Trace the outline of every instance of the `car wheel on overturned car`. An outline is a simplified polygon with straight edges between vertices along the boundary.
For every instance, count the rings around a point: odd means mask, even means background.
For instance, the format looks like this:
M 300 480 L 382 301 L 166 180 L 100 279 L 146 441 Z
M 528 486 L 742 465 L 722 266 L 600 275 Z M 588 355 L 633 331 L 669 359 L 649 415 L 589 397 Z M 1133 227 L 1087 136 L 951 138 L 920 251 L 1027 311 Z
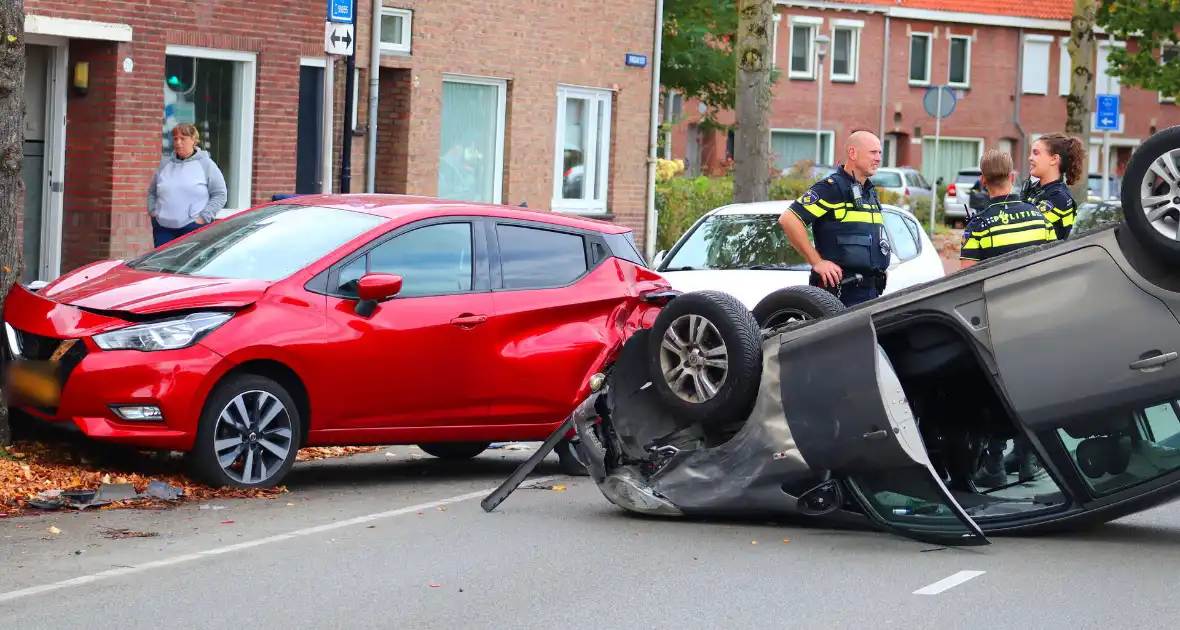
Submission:
M 705 290 L 680 294 L 663 307 L 651 327 L 647 350 L 650 375 L 657 392 L 676 417 L 691 423 L 713 423 L 748 416 L 755 401 L 762 370 L 761 329 L 750 310 L 731 295 L 718 291 Z
M 1150 137 L 1133 153 L 1124 175 L 1121 196 L 1124 219 L 1137 240 L 1144 244 L 1150 254 L 1169 264 L 1180 264 L 1180 171 L 1180 126 L 1173 126 Z
M 246 489 L 272 487 L 281 481 L 294 465 L 302 434 L 302 419 L 298 408 L 291 396 L 278 382 L 260 375 L 242 373 L 229 376 L 217 385 L 204 405 L 193 450 L 189 452 L 190 463 L 198 477 L 212 486 L 229 486 Z
M 827 290 L 807 285 L 786 287 L 767 295 L 753 310 L 754 317 L 762 328 L 771 328 L 788 324 L 794 321 L 802 321 L 822 318 L 840 312 L 845 308 L 842 302 Z

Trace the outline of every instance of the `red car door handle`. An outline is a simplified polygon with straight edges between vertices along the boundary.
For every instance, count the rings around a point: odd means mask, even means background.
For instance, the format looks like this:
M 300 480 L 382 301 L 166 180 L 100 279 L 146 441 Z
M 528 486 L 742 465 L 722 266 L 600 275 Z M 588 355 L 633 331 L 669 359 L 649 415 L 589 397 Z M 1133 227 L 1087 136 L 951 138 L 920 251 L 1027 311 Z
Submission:
M 470 328 L 479 324 L 486 322 L 487 318 L 485 315 L 464 314 L 449 321 L 450 323 L 457 326 Z

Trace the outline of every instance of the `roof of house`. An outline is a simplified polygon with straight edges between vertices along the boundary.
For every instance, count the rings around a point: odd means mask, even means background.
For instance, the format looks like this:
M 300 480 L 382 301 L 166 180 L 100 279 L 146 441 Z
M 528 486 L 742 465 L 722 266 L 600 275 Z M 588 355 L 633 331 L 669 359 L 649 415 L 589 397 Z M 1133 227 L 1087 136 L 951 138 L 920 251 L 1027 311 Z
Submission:
M 1073 2 L 1069 0 L 994 0 L 985 3 L 974 0 L 836 0 L 842 4 L 859 4 L 925 10 L 994 15 L 1054 20 L 1070 20 L 1073 12 Z

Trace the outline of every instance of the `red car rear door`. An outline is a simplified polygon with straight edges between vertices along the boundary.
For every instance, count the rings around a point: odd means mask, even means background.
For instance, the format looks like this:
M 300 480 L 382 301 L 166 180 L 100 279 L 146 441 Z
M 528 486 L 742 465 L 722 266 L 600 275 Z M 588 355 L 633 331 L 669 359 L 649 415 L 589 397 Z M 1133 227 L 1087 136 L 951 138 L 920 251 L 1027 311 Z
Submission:
M 328 280 L 329 337 L 336 340 L 324 354 L 323 361 L 331 363 L 330 373 L 338 385 L 337 418 L 330 428 L 426 427 L 482 425 L 486 422 L 492 352 L 490 322 L 493 306 L 489 289 L 485 234 L 478 218 L 444 217 L 416 222 L 390 232 L 346 258 L 331 271 Z M 368 318 L 355 312 L 358 279 L 366 273 L 391 273 L 403 277 L 403 288 L 393 299 L 381 303 Z
M 495 386 L 490 401 L 490 422 L 505 425 L 533 425 L 537 437 L 545 437 L 555 423 L 560 423 L 579 401 L 578 394 L 598 366 L 610 342 L 610 332 L 620 305 L 627 299 L 628 286 L 614 259 L 605 257 L 600 234 L 546 223 L 503 219 L 487 220 L 488 230 L 490 273 L 495 310 L 496 365 L 491 375 Z

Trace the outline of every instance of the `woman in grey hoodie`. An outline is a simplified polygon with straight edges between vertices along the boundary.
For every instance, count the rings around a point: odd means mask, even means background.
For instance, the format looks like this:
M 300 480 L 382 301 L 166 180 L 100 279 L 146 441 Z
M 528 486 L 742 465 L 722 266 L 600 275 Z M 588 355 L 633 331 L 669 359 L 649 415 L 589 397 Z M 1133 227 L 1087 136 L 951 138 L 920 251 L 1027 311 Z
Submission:
M 193 124 L 181 123 L 172 129 L 174 153 L 164 157 L 149 186 L 148 195 L 148 211 L 152 221 L 154 244 L 158 247 L 210 223 L 227 202 L 227 188 L 223 175 L 208 153 L 199 148 L 199 132 Z

